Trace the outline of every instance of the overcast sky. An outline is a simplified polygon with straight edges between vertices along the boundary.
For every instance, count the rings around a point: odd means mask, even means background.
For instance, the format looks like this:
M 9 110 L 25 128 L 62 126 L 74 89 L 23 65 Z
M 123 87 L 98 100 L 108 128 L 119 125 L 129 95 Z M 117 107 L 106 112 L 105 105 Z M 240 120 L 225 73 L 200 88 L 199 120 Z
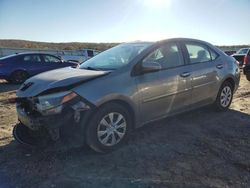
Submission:
M 250 0 L 0 0 L 0 39 L 19 39 L 52 42 L 124 42 L 138 40 L 143 40 L 152 41 L 176 37 L 185 37 L 201 39 L 219 45 L 250 44 L 250 26 L 249 22 L 250 14 Z

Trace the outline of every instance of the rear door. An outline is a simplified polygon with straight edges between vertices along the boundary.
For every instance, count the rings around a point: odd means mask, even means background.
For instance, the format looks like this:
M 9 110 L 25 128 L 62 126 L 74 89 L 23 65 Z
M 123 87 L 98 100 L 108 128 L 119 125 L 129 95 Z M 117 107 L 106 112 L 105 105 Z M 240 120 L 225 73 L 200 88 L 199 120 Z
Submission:
M 137 84 L 142 97 L 141 98 L 141 103 L 140 107 L 141 115 L 141 120 L 145 122 L 162 117 L 174 112 L 179 111 L 183 109 L 188 106 L 191 99 L 191 87 L 189 74 L 187 74 L 186 68 L 181 52 L 180 48 L 178 44 L 173 42 L 169 42 L 159 46 L 158 48 L 154 50 L 147 56 L 141 62 L 142 66 L 150 62 L 155 62 L 161 64 L 161 69 L 159 72 L 147 73 L 137 76 Z
M 203 104 L 211 102 L 214 96 L 215 96 L 217 92 L 218 72 L 223 70 L 223 65 L 220 61 L 218 57 L 218 56 L 219 55 L 206 45 L 202 43 L 191 41 L 186 41 L 188 42 L 184 42 L 184 50 L 189 63 L 188 68 L 188 72 L 189 72 L 191 76 L 192 96 L 192 104 Z

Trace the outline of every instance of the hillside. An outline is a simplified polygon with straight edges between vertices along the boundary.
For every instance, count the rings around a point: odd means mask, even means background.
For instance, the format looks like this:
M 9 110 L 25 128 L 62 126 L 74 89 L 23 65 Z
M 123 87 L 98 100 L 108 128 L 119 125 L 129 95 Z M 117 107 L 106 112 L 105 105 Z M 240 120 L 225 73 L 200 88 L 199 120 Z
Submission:
M 41 42 L 22 40 L 0 40 L 0 47 L 13 48 L 30 48 L 49 49 L 68 50 L 73 50 L 78 49 L 89 48 L 93 49 L 102 50 L 100 51 L 107 49 L 116 45 L 116 43 L 82 43 L 78 42 L 62 43 L 55 43 Z
M 22 40 L 1 40 L 0 38 L 0 47 L 13 48 L 31 48 L 36 49 L 34 48 L 45 49 L 50 49 L 67 50 L 71 50 L 87 48 L 95 49 L 100 50 L 105 50 L 118 44 L 119 43 L 82 43 L 78 42 L 62 43 L 57 43 L 41 42 Z M 232 46 L 217 46 L 223 50 L 237 50 L 241 48 L 248 47 L 250 46 L 250 45 L 236 45 Z

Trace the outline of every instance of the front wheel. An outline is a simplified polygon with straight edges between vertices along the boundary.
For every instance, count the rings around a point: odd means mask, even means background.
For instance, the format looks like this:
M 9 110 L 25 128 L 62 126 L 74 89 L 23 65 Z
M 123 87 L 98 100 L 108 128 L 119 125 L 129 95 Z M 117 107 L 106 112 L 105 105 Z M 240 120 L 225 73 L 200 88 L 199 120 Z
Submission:
M 128 110 L 120 104 L 113 103 L 109 103 L 97 110 L 97 111 L 93 116 L 90 121 L 86 131 L 86 140 L 88 145 L 94 150 L 98 152 L 105 153 L 113 150 L 117 148 L 124 142 L 127 137 L 131 127 L 132 122 Z
M 216 109 L 220 111 L 224 111 L 228 109 L 231 104 L 233 97 L 233 87 L 231 83 L 226 81 L 226 82 L 223 83 L 220 89 L 215 102 L 214 105 Z

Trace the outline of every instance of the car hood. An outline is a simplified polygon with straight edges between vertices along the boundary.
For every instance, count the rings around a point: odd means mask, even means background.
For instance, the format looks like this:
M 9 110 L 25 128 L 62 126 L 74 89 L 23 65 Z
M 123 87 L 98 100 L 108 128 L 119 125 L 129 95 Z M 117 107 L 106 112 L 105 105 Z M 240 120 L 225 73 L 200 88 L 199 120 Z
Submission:
M 111 71 L 98 71 L 82 69 L 76 69 L 68 67 L 66 68 L 58 69 L 42 73 L 30 78 L 23 83 L 17 92 L 17 97 L 33 97 L 46 92 L 56 90 L 64 90 L 68 89 L 77 85 L 108 74 Z

